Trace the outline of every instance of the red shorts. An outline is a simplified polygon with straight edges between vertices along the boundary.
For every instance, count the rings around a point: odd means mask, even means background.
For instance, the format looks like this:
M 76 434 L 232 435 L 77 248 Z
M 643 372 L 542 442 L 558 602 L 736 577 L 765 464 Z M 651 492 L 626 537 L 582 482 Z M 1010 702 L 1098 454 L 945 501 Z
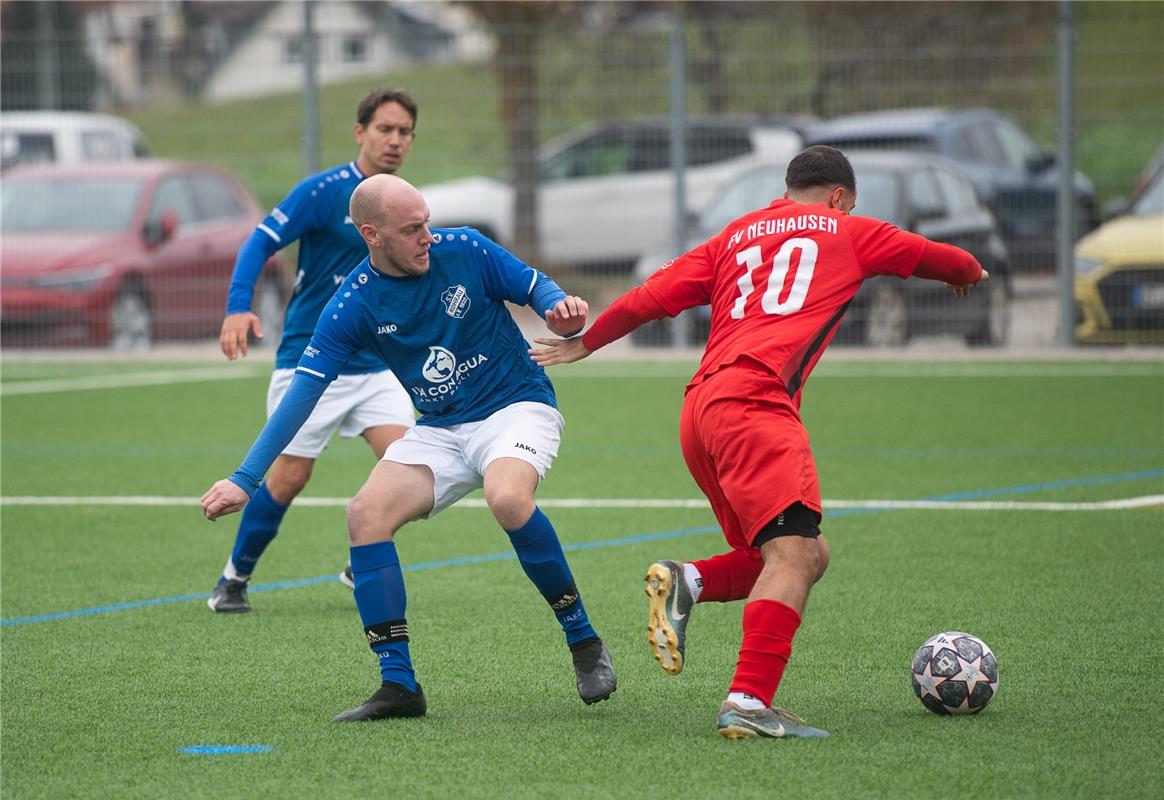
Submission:
M 808 437 L 796 407 L 781 380 L 758 365 L 736 364 L 720 370 L 687 392 L 680 419 L 680 442 L 689 470 L 709 500 L 728 543 L 735 549 L 750 548 L 757 532 L 789 506 L 798 501 L 818 513 L 822 512 L 818 477 Z

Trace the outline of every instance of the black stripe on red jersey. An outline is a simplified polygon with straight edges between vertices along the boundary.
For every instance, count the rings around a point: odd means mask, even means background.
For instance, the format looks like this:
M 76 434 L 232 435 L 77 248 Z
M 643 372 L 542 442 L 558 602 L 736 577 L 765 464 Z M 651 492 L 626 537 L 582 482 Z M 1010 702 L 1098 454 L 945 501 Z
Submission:
M 786 388 L 790 397 L 795 397 L 803 382 L 803 373 L 817 351 L 821 348 L 831 332 L 839 323 L 850 304 L 851 300 L 844 303 L 830 318 L 810 343 L 803 353 L 792 376 L 785 381 Z

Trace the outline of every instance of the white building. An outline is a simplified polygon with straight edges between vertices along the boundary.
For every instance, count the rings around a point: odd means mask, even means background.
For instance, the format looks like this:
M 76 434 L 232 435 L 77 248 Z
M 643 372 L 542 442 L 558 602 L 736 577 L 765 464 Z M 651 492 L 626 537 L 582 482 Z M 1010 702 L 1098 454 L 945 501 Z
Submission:
M 317 77 L 322 84 L 399 69 L 417 63 L 486 59 L 492 53 L 492 42 L 464 9 L 451 8 L 440 2 L 389 3 L 325 0 L 314 5 L 314 27 L 317 44 Z M 203 99 L 212 103 L 298 90 L 302 85 L 304 7 L 300 0 L 281 0 L 271 3 L 247 34 L 228 47 L 221 60 L 210 65 L 211 71 L 200 93 Z
M 102 80 L 98 107 L 116 107 L 195 98 L 210 102 L 251 98 L 298 90 L 303 86 L 303 55 L 304 0 L 199 0 L 183 3 L 172 0 L 107 0 L 84 6 L 87 48 Z M 414 64 L 488 60 L 494 49 L 493 39 L 468 8 L 434 0 L 387 2 L 383 0 L 316 0 L 312 19 L 317 43 L 317 80 L 322 84 L 368 75 L 379 75 Z

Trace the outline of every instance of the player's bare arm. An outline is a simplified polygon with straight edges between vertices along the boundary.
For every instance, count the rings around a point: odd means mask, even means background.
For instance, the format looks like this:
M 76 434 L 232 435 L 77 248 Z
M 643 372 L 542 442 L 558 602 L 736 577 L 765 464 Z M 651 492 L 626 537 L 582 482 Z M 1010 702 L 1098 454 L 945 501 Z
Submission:
M 580 360 L 590 355 L 591 351 L 586 348 L 581 337 L 575 337 L 568 339 L 556 339 L 538 338 L 534 340 L 536 344 L 542 345 L 544 349 L 537 349 L 531 348 L 529 352 L 533 361 L 543 367 L 575 362 Z
M 204 516 L 209 520 L 213 521 L 218 518 L 241 510 L 251 498 L 241 487 L 227 479 L 218 480 L 202 497 L 201 503 Z
M 582 330 L 585 326 L 588 314 L 588 303 L 580 297 L 574 296 L 567 296 L 546 312 L 546 324 L 550 331 L 560 336 L 573 336 Z
M 220 345 L 223 353 L 230 360 L 236 360 L 240 355 L 244 357 L 248 354 L 248 333 L 252 331 L 257 338 L 261 339 L 263 335 L 262 325 L 258 316 L 251 312 L 238 312 L 226 316 L 223 323 L 220 334 Z

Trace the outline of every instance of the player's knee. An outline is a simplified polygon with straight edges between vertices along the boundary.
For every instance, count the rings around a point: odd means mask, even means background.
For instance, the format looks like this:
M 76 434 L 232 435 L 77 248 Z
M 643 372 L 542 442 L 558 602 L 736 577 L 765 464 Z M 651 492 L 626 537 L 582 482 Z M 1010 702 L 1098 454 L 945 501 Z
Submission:
M 485 497 L 487 505 L 497 522 L 505 529 L 512 530 L 519 528 L 527 522 L 533 513 L 535 506 L 532 495 L 520 487 L 503 485 L 486 487 Z
M 384 529 L 382 516 L 377 510 L 377 504 L 362 493 L 358 493 L 348 503 L 346 509 L 347 525 L 350 543 L 354 546 L 380 541 L 391 540 L 393 531 Z
M 830 550 L 823 536 L 817 538 L 818 548 L 818 569 L 816 579 L 818 581 L 822 578 L 827 569 L 830 562 Z

